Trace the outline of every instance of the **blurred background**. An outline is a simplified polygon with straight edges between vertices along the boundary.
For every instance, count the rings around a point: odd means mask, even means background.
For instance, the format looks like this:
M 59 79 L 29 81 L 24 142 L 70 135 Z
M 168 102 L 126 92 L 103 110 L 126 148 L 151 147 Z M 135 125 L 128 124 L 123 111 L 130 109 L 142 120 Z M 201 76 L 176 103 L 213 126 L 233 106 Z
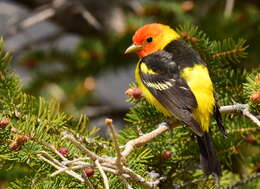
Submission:
M 220 40 L 229 37 L 236 39 L 245 38 L 250 46 L 247 51 L 249 55 L 246 60 L 251 64 L 242 64 L 250 70 L 259 66 L 260 32 L 260 0 L 154 0 L 52 0 L 0 0 L 0 36 L 4 37 L 6 50 L 12 52 L 13 56 L 12 66 L 22 79 L 24 90 L 28 93 L 36 96 L 40 95 L 49 98 L 53 98 L 61 102 L 63 110 L 78 117 L 82 113 L 88 115 L 93 125 L 105 131 L 103 121 L 105 117 L 113 117 L 117 126 L 123 125 L 122 117 L 128 111 L 130 104 L 126 102 L 126 96 L 124 92 L 134 80 L 133 72 L 137 59 L 135 55 L 125 56 L 123 51 L 131 44 L 131 37 L 136 29 L 146 23 L 158 22 L 175 27 L 189 22 L 199 26 L 211 39 Z

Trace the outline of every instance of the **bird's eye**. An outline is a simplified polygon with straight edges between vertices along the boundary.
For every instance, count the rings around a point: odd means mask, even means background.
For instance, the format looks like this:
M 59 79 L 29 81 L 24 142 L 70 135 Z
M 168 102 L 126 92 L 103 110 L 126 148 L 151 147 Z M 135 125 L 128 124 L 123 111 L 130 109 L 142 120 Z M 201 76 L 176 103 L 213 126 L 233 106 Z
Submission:
M 153 40 L 153 38 L 151 37 L 149 37 L 145 40 L 149 43 L 151 43 Z

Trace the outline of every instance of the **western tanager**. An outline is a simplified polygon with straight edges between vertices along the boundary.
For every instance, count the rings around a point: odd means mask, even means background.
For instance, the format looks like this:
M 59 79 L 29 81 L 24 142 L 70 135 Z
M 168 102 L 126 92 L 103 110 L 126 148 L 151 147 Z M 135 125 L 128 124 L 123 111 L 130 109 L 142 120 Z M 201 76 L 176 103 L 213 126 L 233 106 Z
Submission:
M 145 25 L 136 31 L 132 39 L 133 43 L 124 53 L 136 52 L 140 56 L 140 60 L 137 65 L 135 71 L 135 75 L 137 83 L 147 101 L 152 104 L 165 115 L 169 117 L 174 117 L 181 121 L 190 128 L 196 134 L 201 155 L 200 158 L 201 167 L 206 174 L 212 174 L 218 177 L 221 175 L 221 169 L 215 154 L 209 128 L 211 117 L 214 116 L 221 131 L 225 132 L 222 122 L 218 104 L 216 99 L 212 82 L 210 78 L 206 63 L 202 59 L 199 54 L 192 49 L 180 36 L 178 33 L 168 26 L 157 23 Z

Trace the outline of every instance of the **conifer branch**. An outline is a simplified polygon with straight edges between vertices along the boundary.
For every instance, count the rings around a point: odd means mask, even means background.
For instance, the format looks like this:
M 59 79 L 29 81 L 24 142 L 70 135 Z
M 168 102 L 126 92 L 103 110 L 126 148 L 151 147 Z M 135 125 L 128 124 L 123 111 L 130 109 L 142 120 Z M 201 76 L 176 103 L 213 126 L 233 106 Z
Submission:
M 238 48 L 230 50 L 217 53 L 213 54 L 212 57 L 213 58 L 215 59 L 218 58 L 231 55 L 240 53 L 245 51 L 245 49 L 249 46 L 245 46 L 247 47 Z
M 123 159 L 127 158 L 133 151 L 137 147 L 146 144 L 158 136 L 159 136 L 170 129 L 175 127 L 181 123 L 178 120 L 170 124 L 165 122 L 160 123 L 156 129 L 135 139 L 129 141 L 124 145 L 124 149 L 121 154 L 119 144 L 113 124 L 111 119 L 106 119 L 105 123 L 110 130 L 114 142 L 116 153 L 116 158 L 112 157 L 101 157 L 96 154 L 87 148 L 70 133 L 68 131 L 62 132 L 63 138 L 67 139 L 71 142 L 78 148 L 84 152 L 89 157 L 85 158 L 78 158 L 73 160 L 69 160 L 65 157 L 61 157 L 61 154 L 56 150 L 54 146 L 46 145 L 48 147 L 57 155 L 62 158 L 62 162 L 60 162 L 54 158 L 50 156 L 47 152 L 39 152 L 38 157 L 56 168 L 57 170 L 50 175 L 55 176 L 63 172 L 64 172 L 85 183 L 91 188 L 90 184 L 83 175 L 81 176 L 72 170 L 80 170 L 86 167 L 96 167 L 99 171 L 103 179 L 104 185 L 106 189 L 109 189 L 109 184 L 107 176 L 105 172 L 109 172 L 118 176 L 122 181 L 126 188 L 132 189 L 131 185 L 128 183 L 128 179 L 136 183 L 141 185 L 146 188 L 152 189 L 157 187 L 160 182 L 161 178 L 159 178 L 154 181 L 150 182 L 140 175 L 136 173 L 128 167 L 123 165 Z M 257 123 L 258 119 L 254 115 L 249 112 L 247 104 L 237 104 L 233 105 L 223 106 L 219 109 L 221 113 L 241 113 L 248 117 L 252 120 L 257 119 L 253 122 Z M 84 161 L 92 160 L 95 164 L 88 163 Z M 68 167 L 65 165 L 73 165 L 72 167 Z
M 119 177 L 123 182 L 127 188 L 131 188 L 131 187 L 127 181 L 127 179 L 129 179 L 134 182 L 143 186 L 146 188 L 152 189 L 156 187 L 159 183 L 160 182 L 160 178 L 157 180 L 153 182 L 149 182 L 144 179 L 146 178 L 144 178 L 129 168 L 125 166 L 123 166 L 122 161 L 123 155 L 121 159 L 120 157 L 121 162 L 120 163 L 121 167 L 119 169 L 118 166 L 118 162 L 115 162 L 115 158 L 111 157 L 101 157 L 92 152 L 83 146 L 73 135 L 66 131 L 62 133 L 63 138 L 67 139 L 73 143 L 73 144 L 84 152 L 93 160 L 95 165 L 89 164 L 85 163 L 87 162 L 81 162 L 82 158 L 77 159 L 80 161 L 73 160 L 71 161 L 67 160 L 63 162 L 67 164 L 67 165 L 72 164 L 78 164 L 78 165 L 70 168 L 65 166 L 64 164 L 60 163 L 46 162 L 52 165 L 59 170 L 56 171 L 51 175 L 54 176 L 63 172 L 70 173 L 70 175 L 72 170 L 83 169 L 81 168 L 96 166 L 99 171 L 100 172 L 104 182 L 105 188 L 107 189 L 110 187 L 107 185 L 108 181 L 107 177 L 104 171 L 112 173 L 119 176 Z M 153 137 L 159 136 L 154 133 L 153 132 Z M 115 138 L 115 132 L 112 126 L 113 133 Z M 140 144 L 144 144 L 142 139 Z M 84 182 L 83 178 L 79 181 Z M 54 159 L 53 159 L 53 161 L 58 161 Z M 121 169 L 121 172 L 118 170 Z M 169 126 L 165 126 L 165 128 Z M 118 150 L 119 150 L 119 146 L 118 146 Z M 56 165 L 58 164 L 59 166 Z

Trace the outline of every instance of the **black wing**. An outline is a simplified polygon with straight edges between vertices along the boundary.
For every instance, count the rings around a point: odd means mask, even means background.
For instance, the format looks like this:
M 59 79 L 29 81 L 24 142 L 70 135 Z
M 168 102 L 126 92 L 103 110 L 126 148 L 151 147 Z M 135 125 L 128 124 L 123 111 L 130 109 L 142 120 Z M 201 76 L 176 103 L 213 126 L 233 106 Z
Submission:
M 176 117 L 187 125 L 190 126 L 194 133 L 202 137 L 203 132 L 200 126 L 195 119 L 191 111 L 197 107 L 197 102 L 194 95 L 187 84 L 180 76 L 180 71 L 177 64 L 172 60 L 171 54 L 165 51 L 158 51 L 147 56 L 143 59 L 140 65 L 140 74 L 142 81 L 144 84 L 158 101 L 170 112 Z M 141 64 L 146 64 L 147 67 L 153 70 L 157 74 L 151 74 L 142 72 L 141 68 Z
M 226 130 L 225 130 L 222 119 L 221 114 L 219 110 L 220 109 L 217 96 L 216 92 L 214 92 L 215 103 L 214 112 L 214 117 L 220 130 L 224 136 L 227 136 Z

